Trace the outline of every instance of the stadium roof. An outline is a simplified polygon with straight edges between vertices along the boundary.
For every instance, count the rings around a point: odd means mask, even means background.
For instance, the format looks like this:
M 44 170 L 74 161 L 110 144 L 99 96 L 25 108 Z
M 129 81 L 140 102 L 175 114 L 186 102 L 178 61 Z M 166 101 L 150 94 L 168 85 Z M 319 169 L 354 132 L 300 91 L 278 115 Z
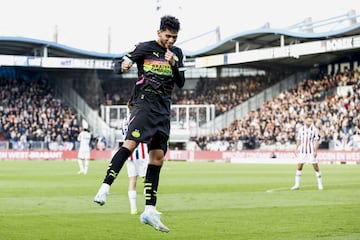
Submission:
M 326 19 L 316 22 L 312 22 L 308 19 L 284 29 L 274 29 L 267 25 L 261 28 L 236 34 L 205 48 L 192 52 L 185 52 L 186 56 L 192 58 L 231 53 L 242 52 L 259 49 L 272 48 L 283 46 L 289 46 L 296 44 L 354 36 L 360 35 L 360 15 L 356 15 L 354 11 L 351 11 L 346 14 Z M 330 63 L 359 53 L 359 49 L 336 51 L 304 56 L 297 58 L 291 57 L 280 59 L 242 63 L 241 66 L 260 69 L 275 69 L 273 70 L 308 68 L 314 65 L 320 65 Z M 240 65 L 231 65 L 237 67 Z
M 321 21 L 312 23 L 304 22 L 297 24 L 285 29 L 274 29 L 266 27 L 236 34 L 205 48 L 192 52 L 187 51 L 184 48 L 184 53 L 188 59 L 199 57 L 219 54 L 239 52 L 243 51 L 266 48 L 278 47 L 282 44 L 286 46 L 289 45 L 333 38 L 360 35 L 360 23 L 358 23 L 359 15 L 344 15 Z M 115 54 L 110 54 L 87 51 L 70 47 L 54 42 L 21 37 L 0 37 L 0 55 L 40 56 L 55 57 L 103 59 L 109 60 L 121 58 L 125 53 Z M 316 63 L 330 62 L 343 56 L 345 52 L 331 52 L 331 53 L 311 55 L 300 59 L 289 58 L 282 60 L 277 59 L 272 62 L 272 67 L 278 68 L 289 67 L 308 67 Z M 345 23 L 352 20 L 352 24 L 337 30 L 331 30 L 320 33 L 314 33 L 315 29 L 329 25 Z M 260 62 L 254 62 L 247 64 L 242 64 L 249 67 L 264 68 L 270 63 L 265 61 Z
M 196 57 L 227 53 L 239 51 L 244 51 L 263 48 L 274 47 L 279 47 L 281 42 L 281 36 L 284 36 L 284 45 L 291 45 L 297 43 L 301 43 L 319 40 L 331 39 L 331 38 L 352 36 L 360 34 L 360 22 L 340 30 L 320 33 L 303 33 L 293 32 L 286 29 L 280 29 L 262 28 L 240 33 L 229 37 L 215 44 L 203 49 L 193 52 L 188 52 L 185 54 L 189 57 Z
M 316 40 L 322 40 L 331 38 L 351 36 L 360 34 L 360 22 L 340 30 L 321 33 L 300 33 L 294 32 L 284 29 L 280 29 L 262 28 L 236 34 L 206 48 L 191 52 L 184 50 L 184 54 L 188 57 L 196 57 L 227 53 L 238 51 L 244 51 L 269 47 L 275 47 L 280 46 L 281 36 L 284 36 L 284 45 L 290 45 L 296 43 L 310 42 Z M 125 53 L 113 54 L 101 53 L 83 50 L 71 47 L 54 42 L 22 37 L 0 37 L 0 55 L 7 55 L 36 56 L 43 56 L 43 52 L 45 47 L 47 48 L 47 56 L 52 57 L 92 58 L 97 59 L 112 59 L 121 58 Z
M 360 22 L 349 27 L 336 31 L 320 33 L 298 33 L 280 29 L 261 29 L 240 33 L 213 45 L 190 54 L 188 52 L 187 56 L 191 58 L 208 56 L 220 54 L 241 52 L 258 49 L 281 47 L 281 41 L 283 41 L 283 46 L 331 39 L 351 36 L 360 35 Z M 242 63 L 241 66 L 259 69 L 271 69 L 275 70 L 288 69 L 297 69 L 301 68 L 306 69 L 315 65 L 321 65 L 330 63 L 351 56 L 360 52 L 359 47 L 357 49 L 319 53 L 311 55 L 303 56 L 300 58 L 289 57 L 280 59 Z M 238 67 L 237 63 L 234 67 Z
M 44 56 L 46 50 L 47 57 L 55 57 L 78 58 L 103 59 L 112 59 L 121 58 L 124 54 L 113 54 L 101 53 L 83 50 L 71 47 L 54 42 L 29 38 L 21 37 L 0 37 L 0 55 L 9 55 L 32 56 Z

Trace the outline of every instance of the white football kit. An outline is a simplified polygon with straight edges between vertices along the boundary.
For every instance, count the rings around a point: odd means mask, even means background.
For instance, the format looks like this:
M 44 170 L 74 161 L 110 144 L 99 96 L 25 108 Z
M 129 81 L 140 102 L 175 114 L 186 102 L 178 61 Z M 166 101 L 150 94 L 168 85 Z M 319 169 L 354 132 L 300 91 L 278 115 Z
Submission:
M 78 136 L 77 140 L 81 143 L 80 144 L 78 155 L 78 158 L 81 159 L 90 159 L 90 147 L 91 135 L 90 133 L 86 131 L 82 131 Z
M 318 159 L 314 156 L 315 148 L 315 143 L 319 141 L 319 134 L 318 130 L 314 125 L 313 123 L 309 128 L 306 128 L 306 126 L 302 126 L 298 131 L 297 140 L 301 140 L 301 143 L 299 151 L 298 163 L 308 163 L 312 164 L 314 163 L 318 163 Z
M 137 176 L 142 177 L 146 176 L 147 166 L 149 162 L 149 156 L 147 144 L 143 143 L 139 143 L 137 147 L 133 152 L 126 162 L 127 166 L 127 169 L 128 177 L 132 177 Z
M 91 134 L 87 131 L 84 130 L 80 132 L 77 139 L 80 143 L 80 145 L 78 153 L 78 160 L 79 170 L 78 174 L 87 174 L 89 165 L 90 155 L 90 148 Z

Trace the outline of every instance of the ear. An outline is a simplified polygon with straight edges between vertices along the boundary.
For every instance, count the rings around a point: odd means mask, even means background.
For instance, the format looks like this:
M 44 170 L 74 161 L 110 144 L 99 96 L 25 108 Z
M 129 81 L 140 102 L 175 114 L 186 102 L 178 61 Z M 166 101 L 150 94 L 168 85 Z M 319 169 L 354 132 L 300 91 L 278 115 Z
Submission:
M 160 36 L 162 31 L 161 30 L 157 30 L 157 34 L 159 38 Z

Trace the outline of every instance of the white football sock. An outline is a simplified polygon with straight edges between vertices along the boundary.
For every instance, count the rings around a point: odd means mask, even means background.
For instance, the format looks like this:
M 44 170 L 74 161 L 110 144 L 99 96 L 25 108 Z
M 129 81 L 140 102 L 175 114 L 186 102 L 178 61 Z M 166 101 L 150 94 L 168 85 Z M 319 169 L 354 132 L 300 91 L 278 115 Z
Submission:
M 146 205 L 145 207 L 145 211 L 154 211 L 155 210 L 155 206 L 151 205 Z
M 84 168 L 84 172 L 83 170 L 84 174 L 87 174 L 89 165 L 89 161 L 87 158 L 85 161 Z
M 80 172 L 84 172 L 84 168 L 82 159 L 78 159 L 78 163 Z
M 321 171 L 315 172 L 316 174 L 316 175 L 319 188 L 321 187 L 322 189 L 322 175 Z
M 135 190 L 132 190 L 128 191 L 128 196 L 130 205 L 130 209 L 132 210 L 136 210 L 137 209 L 136 204 L 136 196 L 137 194 Z
M 102 183 L 102 184 L 98 192 L 98 193 L 103 194 L 105 193 L 108 194 L 110 190 L 110 185 L 106 183 Z
M 296 172 L 295 179 L 295 186 L 297 187 L 301 186 L 300 185 L 301 180 L 302 172 L 301 170 L 297 170 Z

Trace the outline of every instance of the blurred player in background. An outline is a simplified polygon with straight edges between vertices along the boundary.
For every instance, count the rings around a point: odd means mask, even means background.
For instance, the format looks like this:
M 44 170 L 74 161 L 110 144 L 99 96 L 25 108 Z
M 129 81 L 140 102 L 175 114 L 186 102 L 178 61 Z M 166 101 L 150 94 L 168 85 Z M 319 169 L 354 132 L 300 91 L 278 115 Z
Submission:
M 184 74 L 183 55 L 182 50 L 174 45 L 177 39 L 180 28 L 180 23 L 178 19 L 168 15 L 161 18 L 159 31 L 157 30 L 157 40 L 150 41 L 139 43 L 132 52 L 126 54 L 120 63 L 116 65 L 114 71 L 120 73 L 125 73 L 136 63 L 138 74 L 138 79 L 135 84 L 130 103 L 132 106 L 128 132 L 125 140 L 123 144 L 113 157 L 107 170 L 106 175 L 93 201 L 100 205 L 104 205 L 112 183 L 113 183 L 125 162 L 136 148 L 140 142 L 148 143 L 150 159 L 145 178 L 144 186 L 145 200 L 145 208 L 140 217 L 140 222 L 151 226 L 155 229 L 164 232 L 169 232 L 169 229 L 160 220 L 160 214 L 156 211 L 157 195 L 160 173 L 168 146 L 168 142 L 170 131 L 170 123 L 171 95 L 175 84 L 180 88 L 184 87 L 185 79 Z
M 83 128 L 78 136 L 77 140 L 80 142 L 80 145 L 78 153 L 78 160 L 79 170 L 78 174 L 82 174 L 86 175 L 88 171 L 89 166 L 90 154 L 90 147 L 91 135 L 87 128 L 88 127 L 87 124 L 83 124 Z
M 297 169 L 295 177 L 295 185 L 290 190 L 296 190 L 300 189 L 300 184 L 302 173 L 303 165 L 306 163 L 312 164 L 313 168 L 315 172 L 318 184 L 318 189 L 321 190 L 323 189 L 322 178 L 322 174 L 319 168 L 318 164 L 317 155 L 319 144 L 319 132 L 313 123 L 313 120 L 310 114 L 305 119 L 303 126 L 299 128 L 297 136 L 297 140 L 295 152 L 296 157 L 298 157 L 298 162 Z

